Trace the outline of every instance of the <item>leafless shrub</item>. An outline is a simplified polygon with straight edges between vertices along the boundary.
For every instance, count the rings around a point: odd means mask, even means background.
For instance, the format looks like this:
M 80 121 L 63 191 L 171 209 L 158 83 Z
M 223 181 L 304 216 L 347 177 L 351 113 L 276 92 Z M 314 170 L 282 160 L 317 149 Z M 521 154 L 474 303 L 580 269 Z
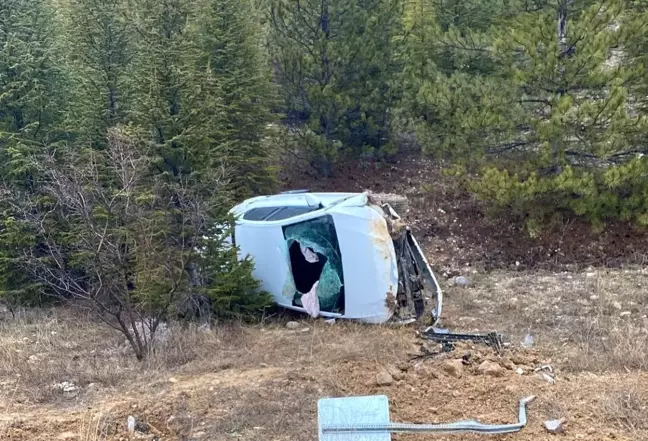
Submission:
M 29 220 L 39 239 L 39 245 L 31 249 L 25 257 L 26 266 L 33 277 L 51 293 L 77 307 L 88 309 L 127 338 L 138 360 L 143 359 L 150 353 L 155 332 L 173 308 L 199 282 L 194 279 L 193 263 L 196 259 L 198 238 L 208 228 L 210 204 L 198 196 L 189 178 L 166 179 L 160 175 L 151 176 L 153 162 L 146 150 L 123 131 L 116 128 L 109 132 L 107 149 L 103 152 L 91 151 L 85 153 L 69 152 L 61 153 L 62 159 L 52 155 L 41 167 L 47 201 L 25 199 L 23 206 L 25 217 Z M 216 179 L 212 191 L 217 193 L 219 183 Z

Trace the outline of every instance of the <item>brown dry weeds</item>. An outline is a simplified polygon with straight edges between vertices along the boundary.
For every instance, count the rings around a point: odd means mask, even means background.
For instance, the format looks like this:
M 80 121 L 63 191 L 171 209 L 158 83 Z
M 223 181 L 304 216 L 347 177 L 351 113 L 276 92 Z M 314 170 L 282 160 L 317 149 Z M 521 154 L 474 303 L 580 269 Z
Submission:
M 524 376 L 508 369 L 502 377 L 486 377 L 476 372 L 480 359 L 490 359 L 505 364 L 505 360 L 485 348 L 464 346 L 448 356 L 457 357 L 471 351 L 472 361 L 460 379 L 447 375 L 440 368 L 443 359 L 409 362 L 409 354 L 419 350 L 413 327 L 369 326 L 339 321 L 332 326 L 320 321 L 303 320 L 303 329 L 287 330 L 281 318 L 255 326 L 223 325 L 208 331 L 189 326 L 171 326 L 170 339 L 144 363 L 136 363 L 122 339 L 86 317 L 59 310 L 23 315 L 16 320 L 5 318 L 0 325 L 0 440 L 43 440 L 112 441 L 124 438 L 128 414 L 147 424 L 148 434 L 137 433 L 137 438 L 173 440 L 247 440 L 304 441 L 316 439 L 316 404 L 319 397 L 373 394 L 388 394 L 393 421 L 438 422 L 478 417 L 485 422 L 513 422 L 519 398 L 532 394 L 539 396 L 529 409 L 530 423 L 521 433 L 500 438 L 525 441 L 555 439 L 541 428 L 544 419 L 564 417 L 568 419 L 564 440 L 639 440 L 648 437 L 644 419 L 648 374 L 646 288 L 648 276 L 644 270 L 589 271 L 585 273 L 509 272 L 470 275 L 469 287 L 447 287 L 443 325 L 456 330 L 500 330 L 510 337 L 513 348 L 503 355 L 525 369 Z M 391 386 L 376 387 L 375 376 L 381 369 L 403 370 Z M 534 366 L 551 363 L 558 381 L 551 386 L 532 372 Z M 536 348 L 519 350 L 519 342 L 528 332 L 536 338 Z M 398 440 L 449 440 L 458 438 L 438 436 L 423 437 L 399 436 Z M 53 385 L 67 380 L 79 389 L 65 393 Z M 470 435 L 461 440 L 483 439 Z

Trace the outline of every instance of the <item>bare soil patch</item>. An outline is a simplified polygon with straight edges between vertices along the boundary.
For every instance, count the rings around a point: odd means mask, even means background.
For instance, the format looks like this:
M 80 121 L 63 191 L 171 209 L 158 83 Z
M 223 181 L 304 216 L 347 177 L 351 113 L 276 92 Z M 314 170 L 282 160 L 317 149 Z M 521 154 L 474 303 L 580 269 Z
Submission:
M 440 422 L 471 418 L 494 423 L 514 422 L 519 398 L 537 394 L 538 400 L 529 407 L 529 424 L 521 433 L 495 438 L 527 441 L 556 439 L 541 426 L 545 419 L 567 417 L 565 440 L 640 440 L 648 437 L 644 420 L 648 382 L 648 333 L 646 288 L 648 273 L 638 270 L 604 270 L 579 273 L 502 271 L 470 274 L 467 287 L 446 286 L 447 301 L 442 325 L 458 331 L 501 330 L 512 344 L 502 355 L 482 346 L 458 345 L 455 351 L 437 358 L 411 361 L 411 355 L 421 350 L 414 327 L 373 326 L 341 322 L 330 325 L 318 320 L 301 320 L 301 328 L 288 330 L 281 318 L 254 326 L 222 325 L 206 330 L 195 327 L 170 327 L 170 337 L 146 363 L 137 363 L 119 337 L 91 320 L 60 309 L 12 320 L 7 317 L 0 323 L 0 438 L 10 440 L 127 440 L 126 423 L 129 414 L 145 425 L 133 438 L 155 440 L 316 440 L 316 403 L 320 397 L 374 394 L 388 395 L 393 421 L 418 422 Z M 502 376 L 481 375 L 477 368 L 486 359 L 503 366 Z M 448 359 L 467 358 L 461 376 L 452 375 L 443 367 Z M 556 382 L 552 385 L 532 370 L 550 363 Z M 457 436 L 397 436 L 398 440 L 452 440 Z M 377 386 L 376 375 L 383 371 L 394 373 L 390 385 Z M 519 342 L 530 333 L 537 343 L 530 349 L 521 349 Z M 71 382 L 77 389 L 67 393 L 55 384 Z M 477 435 L 460 436 L 464 440 L 483 439 Z M 523 368 L 522 376 L 512 368 Z

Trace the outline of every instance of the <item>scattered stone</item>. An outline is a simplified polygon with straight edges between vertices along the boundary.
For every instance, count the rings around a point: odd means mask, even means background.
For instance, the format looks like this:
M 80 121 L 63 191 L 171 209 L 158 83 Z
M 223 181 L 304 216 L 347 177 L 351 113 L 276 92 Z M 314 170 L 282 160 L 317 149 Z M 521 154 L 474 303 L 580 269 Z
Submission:
M 547 364 L 544 364 L 534 369 L 534 372 L 547 371 L 551 373 L 553 373 L 553 369 L 551 365 Z
M 400 369 L 395 366 L 391 365 L 390 365 L 388 366 L 387 367 L 387 371 L 393 378 L 395 380 L 399 381 L 404 379 L 405 375 Z
M 376 384 L 379 386 L 388 386 L 392 384 L 393 382 L 393 378 L 389 373 L 385 371 L 380 371 L 376 376 Z
M 510 359 L 508 358 L 504 358 L 501 363 L 502 366 L 509 370 L 515 371 L 517 367 L 515 363 Z
M 459 276 L 454 279 L 454 281 L 455 285 L 460 286 L 465 286 L 469 285 L 469 279 L 464 276 Z
M 202 324 L 196 329 L 200 332 L 211 332 L 211 326 L 209 322 L 207 322 Z
M 147 423 L 140 421 L 136 421 L 135 426 L 135 431 L 141 433 L 148 433 L 150 429 L 149 425 Z
M 504 369 L 497 363 L 488 360 L 484 360 L 477 369 L 478 372 L 483 375 L 487 375 L 495 377 L 499 377 L 504 375 Z
M 626 317 L 631 315 L 631 311 L 624 311 L 619 314 L 621 318 L 622 317 Z
M 300 327 L 300 325 L 298 322 L 294 321 L 290 321 L 286 323 L 286 328 L 291 329 L 296 329 Z
M 39 358 L 35 355 L 30 355 L 28 359 L 28 363 L 33 364 L 38 362 L 39 360 Z
M 623 309 L 622 308 L 622 304 L 618 301 L 613 301 L 611 305 L 614 309 L 619 310 Z
M 586 275 L 586 277 L 594 277 L 596 276 L 596 272 L 587 272 Z
M 72 393 L 77 391 L 78 387 L 74 384 L 70 382 L 65 381 L 55 385 L 55 387 L 65 393 Z
M 463 363 L 461 359 L 453 359 L 449 360 L 445 360 L 441 367 L 442 367 L 443 371 L 449 375 L 455 378 L 461 378 L 463 374 L 464 367 Z
M 546 430 L 550 433 L 555 434 L 562 433 L 564 430 L 564 425 L 567 419 L 563 418 L 562 419 L 556 420 L 549 420 L 544 422 L 544 426 Z
M 306 333 L 310 331 L 310 328 L 308 327 L 304 327 L 306 328 L 303 328 L 299 331 L 302 333 Z
M 178 381 L 175 377 L 171 377 L 167 380 L 171 383 L 177 383 Z
M 267 368 L 268 366 L 268 364 L 266 363 L 260 363 L 260 367 L 263 368 Z
M 512 354 L 511 357 L 512 362 L 516 364 L 517 365 L 523 365 L 527 363 L 527 358 L 522 354 L 518 354 L 520 353 L 516 354 Z
M 599 296 L 597 295 L 592 295 L 588 298 L 592 301 L 595 301 L 599 299 Z
M 334 318 L 330 318 L 332 319 L 328 319 L 324 320 L 325 323 L 331 325 L 332 325 L 336 323 L 336 319 Z
M 520 367 L 519 367 L 514 371 L 519 375 L 523 375 L 524 373 L 524 369 Z

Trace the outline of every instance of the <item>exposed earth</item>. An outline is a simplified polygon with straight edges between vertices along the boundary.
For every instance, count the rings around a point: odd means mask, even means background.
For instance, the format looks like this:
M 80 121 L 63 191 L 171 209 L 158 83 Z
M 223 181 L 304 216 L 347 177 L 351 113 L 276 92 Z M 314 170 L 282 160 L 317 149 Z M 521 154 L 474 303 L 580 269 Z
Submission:
M 314 179 L 301 169 L 284 178 L 285 187 L 318 190 L 398 192 L 409 195 L 411 208 L 407 216 L 422 241 L 447 296 L 441 325 L 454 331 L 501 331 L 510 343 L 500 354 L 483 345 L 458 344 L 454 351 L 435 357 L 411 359 L 423 349 L 438 349 L 415 336 L 419 326 L 395 327 L 315 320 L 279 314 L 254 325 L 224 324 L 210 328 L 170 326 L 159 351 L 143 364 L 137 363 L 122 339 L 100 324 L 66 310 L 28 311 L 14 320 L 7 313 L 0 320 L 0 440 L 67 440 L 88 441 L 129 439 L 310 441 L 317 439 L 317 401 L 320 397 L 378 394 L 388 395 L 392 421 L 430 423 L 476 418 L 487 423 L 514 423 L 520 398 L 533 394 L 539 398 L 529 406 L 529 424 L 519 433 L 485 438 L 513 440 L 648 440 L 648 272 L 641 267 L 648 247 L 648 236 L 615 224 L 601 236 L 573 221 L 537 240 L 529 239 L 513 220 L 484 217 L 481 205 L 464 193 L 445 184 L 437 164 L 407 157 L 394 164 L 344 164 L 331 179 Z M 394 435 L 396 440 L 478 440 L 484 435 Z M 544 420 L 566 418 L 563 434 L 552 435 L 543 426 Z M 130 415 L 136 419 L 135 432 L 129 436 L 126 422 Z M 468 278 L 467 287 L 453 284 L 456 274 Z M 527 334 L 533 336 L 533 346 L 524 349 L 520 344 Z M 484 374 L 479 369 L 488 360 L 492 369 Z M 288 320 L 299 322 L 293 330 L 285 326 Z

